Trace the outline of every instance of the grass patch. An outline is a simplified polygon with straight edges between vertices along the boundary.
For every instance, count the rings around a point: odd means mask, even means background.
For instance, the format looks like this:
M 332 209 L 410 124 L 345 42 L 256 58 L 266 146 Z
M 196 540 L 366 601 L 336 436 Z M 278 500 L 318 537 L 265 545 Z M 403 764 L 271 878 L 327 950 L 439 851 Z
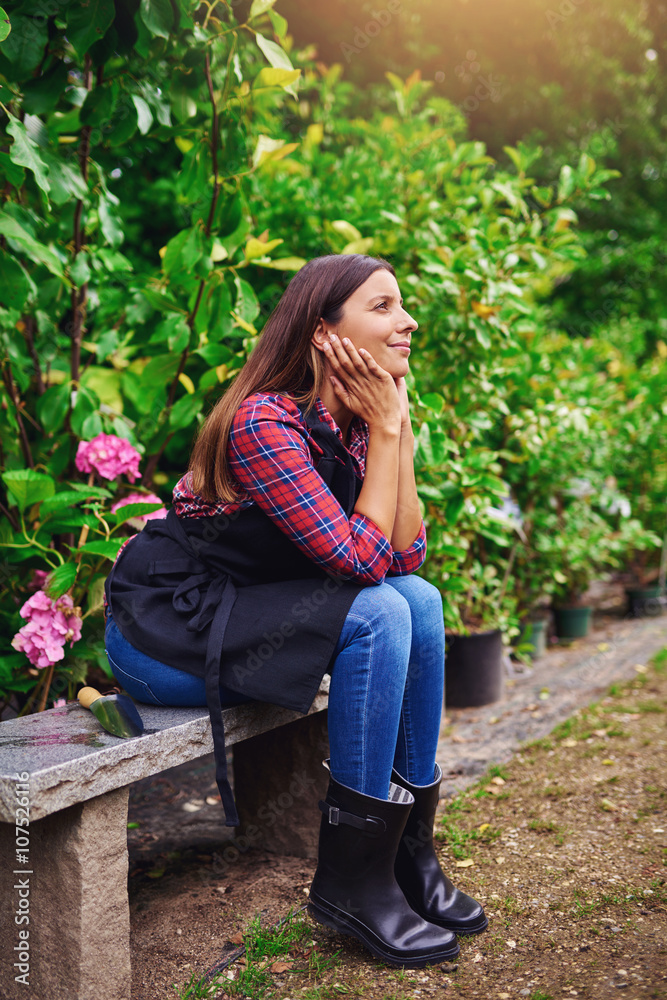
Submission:
M 338 952 L 326 957 L 318 952 L 312 942 L 312 927 L 302 910 L 290 912 L 276 927 L 262 928 L 259 914 L 252 919 L 243 935 L 246 965 L 237 964 L 235 978 L 229 978 L 227 969 L 220 970 L 208 980 L 206 974 L 198 977 L 194 972 L 181 991 L 173 984 L 180 1000 L 208 1000 L 224 993 L 231 997 L 243 997 L 261 1000 L 275 996 L 276 983 L 270 966 L 281 958 L 294 961 L 307 959 L 307 966 L 300 962 L 299 969 L 317 978 L 339 963 Z M 332 992 L 316 986 L 299 992 L 302 997 L 310 996 L 312 1000 L 326 1000 L 353 991 L 348 988 Z
M 663 713 L 665 710 L 664 706 L 658 704 L 652 701 L 648 702 L 640 702 L 636 707 L 635 711 L 643 713 Z
M 667 889 L 662 879 L 654 879 L 650 884 L 650 888 L 634 887 L 630 885 L 621 888 L 614 893 L 604 892 L 594 896 L 580 889 L 575 889 L 573 893 L 574 901 L 573 916 L 580 919 L 614 908 L 620 908 L 625 915 L 632 913 L 633 907 L 638 906 L 643 908 L 662 907 L 667 900 Z
M 508 915 L 520 916 L 526 913 L 526 907 L 508 894 L 501 902 L 502 907 Z
M 658 674 L 663 674 L 667 669 L 667 647 L 666 647 L 654 655 L 650 662 Z
M 528 827 L 531 830 L 538 833 L 542 833 L 559 832 L 559 828 L 557 824 L 550 820 L 538 819 L 534 819 L 529 822 Z

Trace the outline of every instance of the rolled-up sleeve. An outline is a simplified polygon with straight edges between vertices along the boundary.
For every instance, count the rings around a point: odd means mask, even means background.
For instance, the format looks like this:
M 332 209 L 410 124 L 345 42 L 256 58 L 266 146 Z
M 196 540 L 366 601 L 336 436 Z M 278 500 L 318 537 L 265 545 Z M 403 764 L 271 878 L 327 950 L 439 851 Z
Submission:
M 402 551 L 397 551 L 393 550 L 393 557 L 390 569 L 388 573 L 389 576 L 399 576 L 408 575 L 415 572 L 421 567 L 425 560 L 426 554 L 426 532 L 424 523 L 422 519 L 420 531 L 414 542 L 406 549 Z
M 307 430 L 301 422 L 298 407 L 289 400 L 255 396 L 247 399 L 239 408 L 232 425 L 227 453 L 231 472 L 240 485 L 276 525 L 315 563 L 341 579 L 370 584 L 380 584 L 395 564 L 399 575 L 413 570 L 402 568 L 419 562 L 414 551 L 419 539 L 404 553 L 394 553 L 390 543 L 377 526 L 364 515 L 354 514 L 349 518 L 315 468 L 308 442 Z

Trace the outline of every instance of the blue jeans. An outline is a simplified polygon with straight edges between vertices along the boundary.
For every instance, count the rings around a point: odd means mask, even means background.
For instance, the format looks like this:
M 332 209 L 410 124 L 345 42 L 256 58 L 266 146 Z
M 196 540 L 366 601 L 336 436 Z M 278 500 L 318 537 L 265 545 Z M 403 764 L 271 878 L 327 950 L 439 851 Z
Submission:
M 365 794 L 387 799 L 392 766 L 412 784 L 425 785 L 433 781 L 443 699 L 444 673 L 444 628 L 441 596 L 435 587 L 415 575 L 389 578 L 381 585 L 364 588 L 354 600 L 339 636 L 331 676 L 328 716 L 332 776 L 341 783 Z M 204 680 L 154 660 L 130 646 L 109 616 L 106 633 L 107 653 L 114 675 L 133 698 L 154 704 L 177 705 L 206 705 Z M 223 705 L 239 704 L 246 699 L 221 686 Z
M 108 610 L 105 632 L 106 653 L 114 676 L 131 697 L 141 702 L 164 706 L 207 706 L 204 679 L 162 663 L 141 652 L 129 643 L 120 632 L 111 614 Z M 220 685 L 222 706 L 236 705 L 252 700 Z

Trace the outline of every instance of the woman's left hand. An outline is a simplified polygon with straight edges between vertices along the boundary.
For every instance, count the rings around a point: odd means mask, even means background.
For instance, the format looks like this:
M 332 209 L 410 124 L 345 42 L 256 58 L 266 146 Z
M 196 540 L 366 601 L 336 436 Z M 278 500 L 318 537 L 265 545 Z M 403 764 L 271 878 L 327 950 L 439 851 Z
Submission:
M 409 404 L 406 381 L 403 376 L 394 380 L 397 388 L 400 403 L 401 423 L 401 434 L 411 430 L 411 425 Z

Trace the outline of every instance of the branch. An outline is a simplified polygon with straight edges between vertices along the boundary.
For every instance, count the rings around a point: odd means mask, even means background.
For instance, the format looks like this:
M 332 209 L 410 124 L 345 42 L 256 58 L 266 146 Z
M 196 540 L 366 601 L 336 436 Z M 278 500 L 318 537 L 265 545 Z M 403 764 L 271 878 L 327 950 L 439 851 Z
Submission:
M 32 360 L 37 381 L 37 391 L 38 395 L 42 395 L 46 389 L 44 382 L 38 355 L 34 343 L 34 335 L 36 327 L 35 317 L 26 315 L 23 319 L 26 343 Z
M 0 503 L 0 511 L 7 519 L 12 526 L 13 530 L 18 532 L 19 526 L 15 516 L 1 501 Z
M 87 299 L 87 282 L 79 288 L 73 286 L 71 294 L 72 323 L 71 328 L 72 353 L 71 358 L 71 377 L 74 389 L 78 386 L 80 371 L 81 343 L 83 332 L 83 321 Z M 88 176 L 88 162 L 90 150 L 90 138 L 92 127 L 87 125 L 82 128 L 78 153 L 80 170 L 83 179 L 87 184 Z M 82 248 L 84 240 L 84 230 L 81 222 L 83 207 L 83 199 L 79 199 L 76 204 L 74 216 L 74 244 L 72 264 Z M 84 81 L 84 86 L 89 92 L 92 88 L 92 64 L 91 57 L 87 54 L 85 58 Z
M 19 430 L 21 446 L 26 463 L 30 469 L 34 468 L 34 463 L 29 442 L 24 424 L 20 412 L 20 402 L 14 384 L 10 366 L 2 366 L 2 378 L 7 392 L 16 410 L 16 417 Z
M 207 51 L 205 59 L 205 74 L 209 96 L 212 108 L 211 147 L 214 181 L 210 207 L 205 227 L 206 236 L 210 237 L 221 186 L 218 174 L 218 148 L 220 136 L 220 126 L 219 115 L 216 107 L 210 63 L 210 55 Z M 177 371 L 169 388 L 167 402 L 164 412 L 166 421 L 174 404 L 180 376 L 184 371 L 189 355 L 189 345 L 182 352 Z M 143 486 L 151 486 L 154 473 L 166 446 L 172 435 L 167 436 L 157 452 L 148 458 L 142 481 Z M 202 300 L 207 279 L 201 279 L 193 308 L 187 320 L 188 328 L 193 331 L 197 314 Z

